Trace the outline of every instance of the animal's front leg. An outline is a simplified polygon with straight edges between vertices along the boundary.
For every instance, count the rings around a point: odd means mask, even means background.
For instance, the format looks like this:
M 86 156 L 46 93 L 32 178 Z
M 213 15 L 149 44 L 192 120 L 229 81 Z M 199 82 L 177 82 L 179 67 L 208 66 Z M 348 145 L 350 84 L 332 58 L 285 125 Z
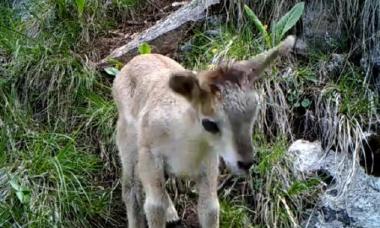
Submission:
M 139 158 L 138 169 L 139 173 L 144 189 L 146 196 L 144 205 L 144 209 L 146 216 L 148 222 L 149 228 L 164 228 L 166 225 L 166 211 L 169 204 L 168 199 L 166 195 L 165 188 L 165 181 L 164 176 L 163 165 L 162 161 L 158 158 L 154 157 L 150 150 L 147 148 L 142 148 L 139 152 Z
M 198 216 L 200 221 L 201 227 L 206 228 L 215 228 L 219 227 L 219 203 L 217 193 L 217 178 L 218 172 L 217 165 L 214 164 L 206 168 L 208 172 L 206 172 L 200 176 L 197 182 L 198 186 L 199 193 L 198 204 Z

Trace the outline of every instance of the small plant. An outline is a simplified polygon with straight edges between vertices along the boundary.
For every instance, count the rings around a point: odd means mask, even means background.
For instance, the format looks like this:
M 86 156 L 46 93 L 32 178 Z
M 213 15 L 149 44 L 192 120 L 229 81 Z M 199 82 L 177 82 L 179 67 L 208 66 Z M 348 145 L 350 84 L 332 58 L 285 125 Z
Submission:
M 299 2 L 288 12 L 278 21 L 273 23 L 271 34 L 267 32 L 267 26 L 263 24 L 252 10 L 246 5 L 244 7 L 246 13 L 248 17 L 255 25 L 262 35 L 264 39 L 265 43 L 268 48 L 276 45 L 283 39 L 285 35 L 291 28 L 295 26 L 295 25 L 301 17 L 304 11 L 304 2 Z
M 287 100 L 292 107 L 297 108 L 302 107 L 306 109 L 310 108 L 312 104 L 312 100 L 310 98 L 310 94 L 313 89 L 312 86 L 318 85 L 318 80 L 317 80 L 311 67 L 299 67 L 299 68 L 292 77 L 289 77 L 285 80 L 288 86 L 287 93 Z
M 119 70 L 115 67 L 106 67 L 104 70 L 106 73 L 112 76 L 116 76 L 119 72 Z
M 14 190 L 17 197 L 20 202 L 20 203 L 24 204 L 29 203 L 31 195 L 31 190 L 23 185 L 22 187 L 16 179 L 14 179 L 10 181 L 10 184 L 13 190 Z
M 145 42 L 141 44 L 138 48 L 139 55 L 140 54 L 150 54 L 151 52 L 151 46 L 147 43 Z

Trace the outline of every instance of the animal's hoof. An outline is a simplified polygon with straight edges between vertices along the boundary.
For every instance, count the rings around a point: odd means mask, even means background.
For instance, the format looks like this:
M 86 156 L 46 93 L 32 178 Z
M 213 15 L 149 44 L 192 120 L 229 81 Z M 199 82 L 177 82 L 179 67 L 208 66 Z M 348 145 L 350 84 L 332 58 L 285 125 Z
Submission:
M 185 228 L 184 224 L 183 224 L 181 219 L 174 221 L 166 222 L 166 228 Z

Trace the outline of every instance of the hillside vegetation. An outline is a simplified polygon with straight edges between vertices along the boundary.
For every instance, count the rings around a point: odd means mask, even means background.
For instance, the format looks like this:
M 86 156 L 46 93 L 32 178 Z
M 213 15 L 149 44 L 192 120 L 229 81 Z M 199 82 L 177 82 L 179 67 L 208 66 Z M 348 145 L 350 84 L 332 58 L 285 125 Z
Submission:
M 152 3 L 135 0 L 41 0 L 0 2 L 0 227 L 120 227 L 125 225 L 125 209 L 121 199 L 119 177 L 120 166 L 114 141 L 114 129 L 117 111 L 111 97 L 110 87 L 114 76 L 98 71 L 92 64 L 100 59 L 99 53 L 101 42 L 96 42 L 127 21 L 132 19 Z M 298 179 L 291 168 L 291 159 L 285 155 L 291 141 L 299 137 L 322 140 L 325 148 L 352 152 L 357 158 L 361 150 L 364 133 L 378 117 L 379 98 L 362 69 L 345 58 L 337 74 L 325 70 L 332 56 L 314 50 L 307 58 L 292 58 L 277 62 L 256 87 L 261 92 L 262 107 L 253 137 L 257 151 L 257 165 L 252 169 L 249 179 L 233 177 L 226 171 L 222 170 L 219 194 L 221 202 L 221 227 L 291 227 L 297 225 L 308 216 L 308 209 L 312 208 L 320 191 L 326 186 L 324 177 Z M 198 27 L 188 42 L 192 48 L 181 53 L 181 63 L 190 69 L 204 69 L 210 67 L 224 59 L 246 59 L 268 48 L 272 43 L 263 32 L 267 30 L 273 14 L 258 10 L 258 14 L 262 19 L 263 29 L 246 13 L 242 14 L 243 25 L 235 22 L 211 28 L 206 25 Z M 195 208 L 196 194 L 190 183 L 170 179 L 167 184 L 188 226 L 196 227 Z M 219 31 L 215 36 L 206 32 L 213 28 Z

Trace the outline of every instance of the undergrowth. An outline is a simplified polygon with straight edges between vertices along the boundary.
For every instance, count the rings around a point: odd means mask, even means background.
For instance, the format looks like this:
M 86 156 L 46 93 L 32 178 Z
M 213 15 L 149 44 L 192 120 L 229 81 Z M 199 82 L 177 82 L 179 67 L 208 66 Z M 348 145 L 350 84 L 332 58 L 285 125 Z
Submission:
M 34 0 L 21 3 L 0 3 L 0 227 L 67 227 L 118 226 L 125 223 L 124 206 L 118 193 L 113 192 L 118 188 L 118 163 L 113 138 L 116 110 L 110 95 L 111 78 L 101 75 L 90 66 L 86 51 L 90 49 L 94 38 L 126 19 L 141 4 L 136 0 L 116 0 L 112 1 L 78 0 L 38 1 Z M 261 95 L 261 109 L 256 125 L 254 139 L 257 149 L 257 165 L 251 169 L 251 178 L 226 177 L 226 187 L 219 191 L 221 199 L 221 227 L 296 227 L 306 216 L 305 211 L 313 205 L 324 183 L 318 178 L 297 177 L 285 152 L 294 138 L 302 137 L 322 140 L 326 150 L 333 148 L 340 151 L 350 151 L 355 158 L 360 153 L 364 131 L 370 129 L 371 124 L 379 120 L 378 115 L 379 100 L 378 95 L 358 68 L 346 60 L 338 74 L 331 78 L 332 73 L 321 70 L 331 57 L 319 54 L 298 64 L 288 58 L 283 65 L 280 60 L 266 74 L 266 78 L 255 86 Z M 248 22 L 238 31 L 232 26 L 222 27 L 219 35 L 211 37 L 200 31 L 191 39 L 192 49 L 184 54 L 184 64 L 191 69 L 204 69 L 228 59 L 246 59 L 265 50 L 263 39 Z M 265 11 L 274 1 L 263 1 L 256 13 L 264 18 L 279 19 L 282 8 L 287 9 L 296 1 L 281 1 L 275 11 Z M 366 7 L 370 5 L 369 1 L 365 1 Z M 369 20 L 373 18 L 362 15 Z
M 255 143 L 258 144 L 257 155 L 258 165 L 253 168 L 251 187 L 244 188 L 246 193 L 233 193 L 233 189 L 228 189 L 223 197 L 230 198 L 228 207 L 232 214 L 239 213 L 235 216 L 248 216 L 249 224 L 260 224 L 267 227 L 296 227 L 306 218 L 308 209 L 315 203 L 324 184 L 319 178 L 298 179 L 291 168 L 289 159 L 286 155 L 286 147 L 295 139 L 302 138 L 312 140 L 320 140 L 326 152 L 331 149 L 348 152 L 355 162 L 363 151 L 363 143 L 366 131 L 371 131 L 371 127 L 379 121 L 378 111 L 379 103 L 379 97 L 375 89 L 367 80 L 361 69 L 349 61 L 349 56 L 342 55 L 343 59 L 339 65 L 332 70 L 328 65 L 334 63 L 331 56 L 316 52 L 310 54 L 309 58 L 296 62 L 289 58 L 280 60 L 266 72 L 266 76 L 261 82 L 257 83 L 256 88 L 261 95 L 261 107 L 255 130 Z M 211 37 L 202 32 L 197 33 L 192 39 L 192 48 L 185 56 L 186 66 L 202 69 L 211 67 L 215 64 L 226 61 L 247 59 L 264 50 L 263 43 L 263 38 L 254 27 L 248 23 L 236 30 L 233 26 L 225 26 L 220 29 L 219 35 Z M 244 210 L 240 208 L 255 208 L 251 210 Z M 264 137 L 256 138 L 264 132 Z M 241 198 L 234 201 L 234 197 Z M 249 197 L 242 198 L 243 194 Z M 243 181 L 246 186 L 248 181 Z
M 84 50 L 90 49 L 92 39 L 121 22 L 129 14 L 133 13 L 132 7 L 138 7 L 138 1 L 96 1 L 89 0 L 61 1 L 20 1 L 0 3 L 0 180 L 0 227 L 78 227 L 101 226 L 108 224 L 118 225 L 122 221 L 111 206 L 123 203 L 112 195 L 117 183 L 114 177 L 117 173 L 117 158 L 112 140 L 115 115 L 115 108 L 110 96 L 110 80 L 96 72 L 88 63 Z

